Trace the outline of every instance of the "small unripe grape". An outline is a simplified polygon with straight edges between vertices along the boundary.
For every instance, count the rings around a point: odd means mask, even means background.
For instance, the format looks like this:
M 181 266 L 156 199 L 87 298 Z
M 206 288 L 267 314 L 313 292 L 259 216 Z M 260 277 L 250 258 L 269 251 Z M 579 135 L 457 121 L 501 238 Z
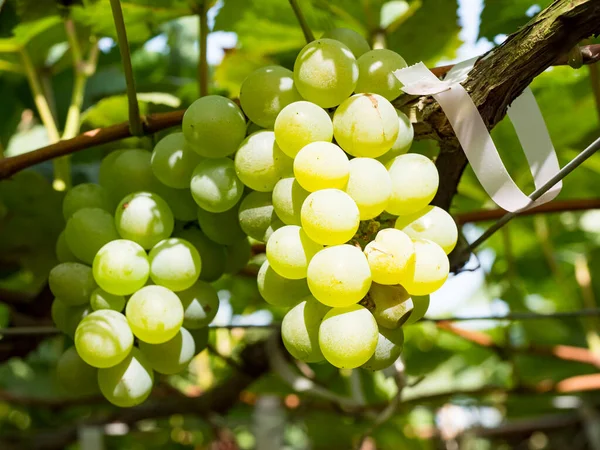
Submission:
M 108 193 L 103 187 L 97 184 L 87 183 L 76 185 L 65 194 L 63 202 L 63 215 L 66 221 L 78 210 L 84 208 L 100 208 L 112 214 L 113 206 Z
M 217 314 L 219 307 L 219 298 L 215 289 L 209 283 L 199 280 L 191 287 L 178 293 L 184 309 L 184 317 L 183 326 L 188 329 L 192 330 L 201 328 L 209 325 Z
M 65 392 L 82 396 L 94 394 L 99 391 L 97 379 L 98 369 L 87 364 L 78 354 L 75 347 L 70 347 L 62 354 L 57 363 L 56 369 L 56 373 L 59 383 Z
M 132 241 L 126 240 L 116 240 L 107 244 L 100 249 L 94 258 L 93 271 L 94 277 L 99 286 L 104 290 L 115 295 L 129 295 L 142 288 L 148 279 L 150 267 L 147 255 L 143 248 L 138 244 Z
M 152 171 L 151 164 L 151 152 L 140 149 L 130 149 L 111 153 L 106 157 L 100 170 L 100 184 L 106 189 L 110 196 L 113 204 L 117 204 L 126 196 L 133 193 L 143 191 L 148 191 L 152 192 L 152 187 L 156 183 L 156 179 Z
M 140 340 L 139 347 L 147 359 L 150 365 L 156 372 L 169 375 L 180 373 L 185 370 L 190 362 L 196 354 L 195 342 L 189 331 L 182 327 L 176 335 L 168 341 L 160 344 L 149 344 Z
M 222 213 L 211 213 L 199 208 L 197 214 L 198 218 L 198 222 L 203 233 L 211 240 L 219 244 L 226 245 L 231 245 L 245 237 L 244 233 L 240 226 L 238 215 L 239 204 Z
M 92 269 L 88 266 L 75 262 L 62 263 L 54 267 L 50 272 L 48 279 L 50 289 L 54 296 L 59 298 L 66 304 L 71 306 L 87 304 L 93 291 L 97 286 L 93 276 Z
M 406 322 L 413 309 L 413 303 L 410 295 L 401 285 L 384 285 L 373 283 L 370 289 L 366 300 L 367 304 L 379 326 L 390 329 L 396 329 Z
M 169 187 L 179 189 L 188 188 L 194 168 L 197 166 L 201 158 L 190 146 L 185 139 L 183 133 L 179 132 L 170 134 L 161 139 L 154 147 L 151 158 L 151 165 L 153 173 L 159 181 Z
M 69 248 L 74 255 L 80 260 L 88 264 L 92 264 L 95 256 L 99 249 L 107 243 L 114 240 L 119 239 L 113 216 L 104 210 L 99 208 L 83 208 L 75 212 L 68 221 L 65 230 L 65 237 Z
M 458 236 L 458 232 L 456 224 L 450 214 L 439 207 L 430 205 L 412 214 L 399 216 L 395 223 L 395 228 L 403 231 L 413 239 L 427 239 L 436 243 L 442 247 L 447 255 L 454 249 L 457 242 Z
M 107 292 L 100 288 L 96 288 L 92 293 L 90 299 L 90 304 L 91 308 L 95 311 L 103 309 L 108 309 L 113 310 L 118 312 L 122 312 L 125 306 L 125 297 L 121 295 L 117 295 L 111 294 Z
M 259 291 L 264 300 L 268 303 L 275 306 L 288 307 L 295 305 L 303 298 L 311 294 L 305 278 L 294 280 L 286 278 L 280 275 L 271 268 L 268 260 L 265 260 L 260 269 L 257 276 L 257 282 Z
M 375 371 L 384 369 L 392 365 L 399 357 L 402 352 L 404 343 L 404 334 L 402 328 L 392 330 L 383 328 L 380 327 L 377 345 L 373 356 L 362 366 L 363 368 Z
M 288 225 L 278 229 L 271 236 L 266 247 L 266 253 L 270 266 L 280 275 L 286 278 L 293 279 L 301 279 L 306 277 L 309 263 L 316 253 L 324 247 L 310 239 L 301 227 L 292 225 Z
M 217 280 L 225 271 L 226 260 L 227 256 L 225 247 L 211 240 L 200 230 L 196 228 L 188 228 L 176 233 L 174 236 L 184 239 L 191 243 L 199 253 L 202 264 L 200 275 L 200 279 L 206 281 L 211 282 Z
M 394 51 L 387 49 L 375 49 L 365 53 L 356 60 L 359 68 L 359 76 L 355 91 L 357 93 L 371 93 L 378 94 L 390 101 L 394 100 L 402 94 L 402 83 L 396 77 L 393 72 L 407 67 L 407 64 L 403 58 Z
M 275 212 L 282 222 L 288 225 L 301 225 L 301 209 L 304 202 L 310 193 L 300 186 L 297 180 L 292 177 L 281 179 L 276 185 L 272 194 L 272 201 Z
M 150 264 L 150 277 L 155 284 L 166 287 L 175 292 L 181 291 L 189 288 L 197 281 L 200 274 L 202 265 L 199 253 L 191 243 L 181 238 L 170 238 L 162 241 L 152 248 L 148 256 Z
M 322 361 L 324 358 L 319 346 L 318 338 L 319 328 L 323 318 L 330 308 L 322 304 L 311 296 L 308 296 L 301 302 L 292 308 L 285 316 L 282 322 L 281 329 L 283 343 L 288 351 L 293 357 L 302 361 L 310 363 Z
M 238 214 L 241 228 L 249 237 L 261 242 L 267 242 L 274 231 L 284 225 L 279 219 L 275 213 L 272 201 L 272 197 L 271 193 L 253 191 L 244 198 L 241 203 Z
M 196 167 L 193 172 L 190 185 L 192 195 L 197 204 L 204 210 L 215 213 L 220 213 L 228 210 L 234 207 L 242 197 L 243 193 L 243 184 L 236 174 L 233 161 L 228 158 L 218 158 L 216 159 L 206 159 L 200 162 Z
M 409 118 L 402 112 L 396 109 L 396 112 L 398 116 L 399 124 L 399 129 L 397 138 L 390 150 L 383 155 L 377 158 L 381 162 L 385 164 L 398 156 L 405 154 L 410 150 L 414 137 L 414 128 Z
M 429 294 L 424 296 L 413 296 L 412 299 L 413 305 L 413 309 L 410 315 L 404 324 L 405 325 L 409 325 L 415 323 L 423 318 L 427 312 L 430 304 L 430 298 Z
M 360 34 L 353 30 L 346 28 L 336 28 L 325 32 L 322 36 L 322 38 L 332 39 L 340 42 L 346 45 L 357 59 L 363 54 L 369 51 L 370 47 L 366 39 Z

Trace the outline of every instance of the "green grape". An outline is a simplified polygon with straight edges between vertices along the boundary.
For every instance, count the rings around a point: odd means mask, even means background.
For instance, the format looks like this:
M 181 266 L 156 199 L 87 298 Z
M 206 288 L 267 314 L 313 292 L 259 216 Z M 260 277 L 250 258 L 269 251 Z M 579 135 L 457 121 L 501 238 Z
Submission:
M 430 301 L 430 295 L 424 296 L 413 296 L 412 299 L 413 305 L 413 309 L 410 315 L 404 324 L 409 325 L 415 323 L 420 320 L 424 317 L 429 307 Z
M 292 177 L 281 179 L 276 185 L 272 194 L 272 201 L 275 212 L 282 222 L 288 225 L 301 225 L 301 209 L 304 202 L 310 193 L 301 187 L 297 180 Z
M 147 255 L 143 248 L 138 244 L 132 241 L 119 239 L 111 242 L 101 248 L 94 259 L 93 268 L 94 277 L 99 286 L 105 291 L 114 295 L 130 295 L 145 285 L 148 279 L 150 271 L 150 267 Z
M 194 341 L 195 345 L 195 349 L 196 355 L 202 352 L 207 347 L 209 339 L 209 327 L 205 327 L 195 330 L 189 330 L 189 334 L 190 333 Z
M 411 154 L 400 155 L 387 163 L 388 172 L 389 172 L 392 184 L 392 190 L 386 211 L 394 215 L 406 215 L 414 213 L 426 207 L 434 197 L 437 191 L 439 183 L 439 177 L 437 169 L 434 163 L 427 157 L 419 154 L 409 153 Z
M 379 231 L 373 241 L 369 242 L 365 248 L 364 253 L 368 261 L 372 276 L 373 281 L 380 284 L 391 285 L 399 284 L 411 277 L 412 273 L 412 269 L 415 259 L 415 252 L 413 243 L 410 237 L 405 233 L 397 229 L 390 228 Z
M 156 372 L 169 375 L 180 373 L 186 369 L 190 362 L 196 354 L 195 342 L 189 331 L 182 327 L 176 335 L 168 341 L 160 344 L 149 344 L 144 342 L 140 342 L 139 347 L 141 351 L 146 357 L 151 366 Z
M 124 360 L 130 352 L 133 346 L 133 334 L 124 315 L 115 311 L 105 309 L 92 312 L 81 320 L 75 332 L 75 345 L 78 353 L 85 362 L 93 367 L 104 368 L 114 366 Z
M 366 302 L 379 326 L 390 329 L 396 329 L 406 322 L 413 309 L 413 302 L 410 295 L 401 285 L 384 285 L 373 283 L 368 294 Z
M 203 209 L 210 212 L 217 213 L 227 211 L 236 205 L 241 198 L 244 190 L 242 182 L 236 173 L 236 169 L 232 160 L 228 158 L 220 158 L 216 159 L 206 159 L 200 162 L 193 171 L 191 182 L 191 192 L 194 199 L 199 206 Z
M 294 85 L 293 72 L 281 66 L 267 66 L 256 70 L 249 75 L 243 82 L 240 89 L 240 103 L 243 110 L 251 121 L 264 128 L 272 128 L 279 112 L 287 105 L 302 99 Z
M 56 370 L 57 380 L 64 391 L 72 395 L 85 396 L 97 393 L 99 391 L 97 377 L 98 369 L 91 366 L 84 362 L 78 354 L 75 347 L 69 347 L 60 357 L 57 363 Z
M 215 95 L 207 95 L 193 102 L 186 111 L 183 118 L 182 126 L 183 134 L 193 150 L 203 157 L 222 158 L 234 153 L 245 136 L 246 126 L 244 115 L 238 106 L 232 101 L 224 97 Z
M 145 355 L 137 348 L 133 348 L 127 357 L 121 362 L 113 367 L 103 368 L 98 371 L 98 384 L 103 395 L 109 402 L 119 407 L 131 407 L 139 404 L 146 400 L 151 393 L 154 381 L 154 375 L 150 364 Z
M 191 193 L 190 189 L 177 189 L 168 187 L 156 180 L 152 187 L 152 191 L 163 199 L 168 205 L 175 220 L 186 222 L 194 221 L 196 218 L 198 206 L 195 201 Z
M 447 278 L 449 273 L 449 261 L 445 252 L 439 245 L 432 241 L 424 239 L 414 239 L 415 255 L 415 261 L 412 274 L 402 283 L 405 289 L 412 295 L 417 295 L 421 296 L 433 293 L 443 285 Z
M 95 256 L 99 249 L 109 242 L 114 240 L 119 239 L 113 216 L 109 213 L 99 208 L 83 208 L 74 213 L 67 223 L 65 230 L 65 238 L 69 248 L 76 257 L 85 263 L 92 264 Z
M 104 187 L 112 182 L 111 180 L 112 176 L 112 166 L 115 160 L 127 150 L 123 149 L 121 150 L 115 150 L 107 154 L 102 160 L 99 169 L 99 184 Z
M 316 253 L 321 250 L 323 246 L 311 240 L 301 227 L 293 225 L 287 225 L 275 231 L 267 243 L 266 248 L 266 253 L 269 263 L 273 270 L 283 277 L 291 279 L 301 279 L 307 277 L 307 270 L 309 263 Z
M 137 149 L 133 149 L 124 151 L 109 161 L 110 163 L 106 165 L 102 178 L 100 178 L 101 185 L 107 190 L 112 200 L 113 204 L 117 204 L 126 196 L 135 192 L 146 191 L 150 191 L 155 182 L 155 178 L 151 166 L 151 153 L 145 150 Z
M 379 334 L 376 348 L 372 357 L 362 366 L 363 368 L 375 371 L 384 369 L 392 365 L 400 356 L 402 352 L 404 343 L 404 334 L 402 328 L 400 328 L 393 330 L 383 328 L 379 330 Z
M 120 203 L 116 210 L 115 221 L 117 230 L 122 238 L 136 242 L 145 249 L 149 249 L 162 240 L 170 236 L 174 227 L 174 217 L 167 203 L 159 196 L 150 192 L 139 192 L 126 196 Z
M 271 268 L 268 260 L 265 260 L 260 269 L 257 276 L 257 282 L 259 291 L 264 300 L 271 305 L 285 307 L 290 307 L 296 304 L 303 298 L 311 294 L 305 278 L 294 280 L 286 278 L 280 275 Z
M 180 299 L 184 309 L 184 314 L 183 327 L 191 330 L 205 327 L 212 322 L 218 311 L 219 307 L 219 298 L 215 289 L 209 283 L 199 280 L 194 285 L 187 289 L 177 293 Z
M 356 304 L 348 306 L 331 309 L 324 317 L 319 328 L 319 346 L 326 360 L 337 368 L 356 368 L 368 361 L 374 353 L 376 348 L 379 334 L 376 321 L 368 310 L 361 305 Z
M 375 158 L 383 155 L 390 150 L 397 138 L 399 130 L 399 123 L 396 111 L 390 102 L 378 94 L 356 94 L 344 101 L 337 109 L 333 118 L 334 136 L 339 146 L 349 154 L 356 157 L 366 157 Z
M 307 144 L 318 141 L 331 142 L 333 138 L 333 125 L 331 119 L 325 110 L 311 102 L 303 101 L 298 101 L 288 105 L 282 109 L 275 120 L 274 131 L 276 141 L 281 150 L 289 157 L 294 158 L 299 151 Z
M 62 263 L 54 267 L 50 272 L 48 280 L 50 289 L 54 296 L 59 298 L 66 304 L 70 306 L 80 305 L 88 303 L 91 294 L 97 286 L 93 276 L 92 269 L 88 266 L 75 262 Z
M 243 231 L 250 237 L 261 242 L 267 242 L 272 233 L 283 225 L 275 213 L 271 198 L 271 193 L 253 191 L 246 196 L 242 201 L 238 212 L 240 225 Z
M 389 151 L 377 159 L 384 164 L 385 164 L 396 157 L 407 153 L 409 150 L 412 144 L 414 136 L 414 128 L 409 118 L 402 112 L 396 109 L 399 121 L 399 131 L 396 140 Z
M 247 266 L 252 255 L 252 247 L 248 238 L 244 238 L 239 241 L 231 245 L 226 247 L 226 254 L 225 273 L 232 274 L 236 274 L 243 270 Z M 281 223 L 277 228 L 284 225 Z
M 154 174 L 159 181 L 169 187 L 179 189 L 184 189 L 189 187 L 190 182 L 193 170 L 201 160 L 201 157 L 189 146 L 184 137 L 183 133 L 177 132 L 166 136 L 159 141 L 155 146 L 151 156 L 151 167 Z
M 318 339 L 319 327 L 323 318 L 330 308 L 322 304 L 311 296 L 309 296 L 291 309 L 285 316 L 282 322 L 281 329 L 282 339 L 285 346 L 289 353 L 295 358 L 302 361 L 310 363 L 318 362 L 324 359 L 323 355 L 320 349 Z
M 108 192 L 100 185 L 89 183 L 85 183 L 76 186 L 69 190 L 65 196 L 63 202 L 63 215 L 66 221 L 77 211 L 83 208 L 100 208 L 112 214 L 113 209 Z
M 189 241 L 199 253 L 202 266 L 199 279 L 211 282 L 216 280 L 221 277 L 225 271 L 227 258 L 227 251 L 225 247 L 212 241 L 200 230 L 196 228 L 188 228 L 177 233 L 173 236 Z
M 359 248 L 346 244 L 328 247 L 316 254 L 309 263 L 307 277 L 308 285 L 313 296 L 323 304 L 333 307 L 342 307 L 358 303 L 368 292 L 372 281 L 370 268 L 366 258 Z
M 357 232 L 360 221 L 359 211 L 356 204 L 349 195 L 339 189 L 324 189 L 310 194 L 303 204 L 301 211 L 301 220 L 303 229 L 312 240 L 322 245 L 338 245 L 349 241 Z
M 250 121 L 249 121 L 247 125 L 246 132 L 246 136 L 248 136 L 256 132 L 265 130 L 266 129 L 262 127 Z
M 91 309 L 86 305 L 70 306 L 66 304 L 58 298 L 55 298 L 51 306 L 51 317 L 56 327 L 65 334 L 72 338 L 75 336 L 75 332 L 81 320 L 91 312 Z
M 355 202 L 359 210 L 361 220 L 373 219 L 383 212 L 388 202 L 391 191 L 391 181 L 385 166 L 378 161 L 370 158 L 355 158 L 349 161 L 349 178 L 345 191 Z
M 180 238 L 170 238 L 162 241 L 152 248 L 149 254 L 150 268 L 150 276 L 155 284 L 166 287 L 175 292 L 181 291 L 190 288 L 198 279 L 201 272 L 202 262 L 199 254 L 196 248 L 189 242 Z
M 235 169 L 238 176 L 243 183 L 250 188 L 256 191 L 263 192 L 271 192 L 278 181 L 292 173 L 293 160 L 284 153 L 279 147 L 275 141 L 274 131 L 264 131 L 257 132 L 247 137 L 240 146 L 235 156 Z
M 402 89 L 403 85 L 396 77 L 393 72 L 408 66 L 403 58 L 394 51 L 386 49 L 375 49 L 365 53 L 356 60 L 359 68 L 359 76 L 355 91 L 357 93 L 369 93 L 378 94 L 390 101 L 394 100 L 402 94 Z
M 345 189 L 348 181 L 350 167 L 347 155 L 335 144 L 328 142 L 314 142 L 307 145 L 301 149 L 294 159 L 293 168 L 294 174 L 299 184 L 305 189 L 310 192 L 328 188 Z
M 197 210 L 198 218 L 198 222 L 205 235 L 211 240 L 219 244 L 226 245 L 231 245 L 245 237 L 245 234 L 241 228 L 238 216 L 238 207 L 234 207 L 229 210 L 222 213 L 211 213 L 200 208 Z
M 94 311 L 104 309 L 108 309 L 113 310 L 118 312 L 122 312 L 125 306 L 125 297 L 121 295 L 117 295 L 109 293 L 100 288 L 96 288 L 92 293 L 90 299 L 90 306 Z
M 297 89 L 304 98 L 324 108 L 330 108 L 338 105 L 351 95 L 355 88 L 358 78 L 358 68 L 356 59 L 349 48 L 340 42 L 332 39 L 319 39 L 308 44 L 299 52 L 294 65 L 294 81 Z
M 436 243 L 448 254 L 453 250 L 457 242 L 458 236 L 458 232 L 456 224 L 450 214 L 439 207 L 430 205 L 412 214 L 408 215 L 399 216 L 395 223 L 395 228 L 403 231 L 413 239 L 427 239 Z
M 322 36 L 322 38 L 332 39 L 340 42 L 346 45 L 357 59 L 363 54 L 369 51 L 370 47 L 366 39 L 360 34 L 348 28 L 336 28 L 325 32 Z
M 163 343 L 174 337 L 180 329 L 183 322 L 184 314 L 182 303 L 175 293 L 163 286 L 151 285 L 142 288 L 131 296 L 126 307 L 126 316 L 132 331 L 139 340 L 153 344 Z
M 72 253 L 67 244 L 64 229 L 59 235 L 57 239 L 55 250 L 57 260 L 61 263 L 70 262 L 79 262 L 78 258 Z

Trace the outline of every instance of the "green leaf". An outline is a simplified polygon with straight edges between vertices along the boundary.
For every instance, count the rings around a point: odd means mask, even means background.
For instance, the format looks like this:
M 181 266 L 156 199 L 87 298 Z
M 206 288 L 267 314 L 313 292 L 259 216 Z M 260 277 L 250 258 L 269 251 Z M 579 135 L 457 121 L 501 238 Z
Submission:
M 490 0 L 486 0 L 485 4 L 481 17 L 481 22 L 479 30 L 479 37 L 484 37 L 492 41 L 498 34 L 509 34 L 516 31 L 532 18 L 526 14 L 533 6 L 535 11 L 539 11 L 547 7 L 553 0 L 504 0 L 500 1 Z

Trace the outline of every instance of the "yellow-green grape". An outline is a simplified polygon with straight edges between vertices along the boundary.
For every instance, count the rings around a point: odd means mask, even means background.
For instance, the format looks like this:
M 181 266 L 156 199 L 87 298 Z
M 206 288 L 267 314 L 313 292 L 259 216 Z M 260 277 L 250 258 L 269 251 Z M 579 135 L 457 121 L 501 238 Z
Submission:
M 202 264 L 200 256 L 196 248 L 189 242 L 184 239 L 178 238 L 170 238 L 162 241 L 152 248 L 148 256 L 150 264 L 150 277 L 155 284 L 165 287 L 175 292 L 181 291 L 190 288 L 198 279 L 201 272 Z
M 366 39 L 360 34 L 353 30 L 346 28 L 336 28 L 325 32 L 322 36 L 322 38 L 332 39 L 340 42 L 346 45 L 357 59 L 363 54 L 369 51 L 370 47 Z
M 359 76 L 355 91 L 357 93 L 371 93 L 378 94 L 390 101 L 394 100 L 402 94 L 401 89 L 403 85 L 393 73 L 395 71 L 407 67 L 407 64 L 403 58 L 394 51 L 387 49 L 375 49 L 365 53 L 356 60 L 359 68 Z
M 274 131 L 266 131 L 257 132 L 247 137 L 240 146 L 235 156 L 235 171 L 240 180 L 247 186 L 255 191 L 264 192 L 271 192 L 278 181 L 283 178 L 291 175 L 292 171 L 293 160 L 289 157 L 280 149 L 275 140 Z
M 99 286 L 104 290 L 115 295 L 130 295 L 145 285 L 149 275 L 150 268 L 147 255 L 143 248 L 138 244 L 132 241 L 124 240 L 116 240 L 107 244 L 100 249 L 94 259 L 93 270 L 94 277 Z
M 412 295 L 425 295 L 433 293 L 443 285 L 447 278 L 449 273 L 449 261 L 447 255 L 439 245 L 432 241 L 424 239 L 414 240 L 415 252 L 415 261 L 412 275 L 402 283 L 405 289 Z
M 412 273 L 412 268 L 415 258 L 415 252 L 413 243 L 410 237 L 405 233 L 397 229 L 390 228 L 379 231 L 374 240 L 368 243 L 364 251 L 369 264 L 374 282 L 381 284 L 392 285 L 399 284 L 411 277 Z
M 151 167 L 154 174 L 159 181 L 169 187 L 179 189 L 183 189 L 188 188 L 194 168 L 197 166 L 201 158 L 190 146 L 185 139 L 183 133 L 177 132 L 166 136 L 157 143 L 154 148 L 151 157 Z
M 240 103 L 243 110 L 251 121 L 264 128 L 272 128 L 279 112 L 287 105 L 302 99 L 294 85 L 293 72 L 281 66 L 267 66 L 256 70 L 247 77 L 242 84 L 240 90 Z
M 92 269 L 88 266 L 75 262 L 62 263 L 54 267 L 50 272 L 48 280 L 49 286 L 52 293 L 67 305 L 71 306 L 87 304 L 93 291 L 97 286 L 93 276 Z
M 319 328 L 319 346 L 326 360 L 337 368 L 356 368 L 367 362 L 375 352 L 379 334 L 377 324 L 371 313 L 361 305 L 355 304 L 349 306 L 331 309 L 324 317 Z
M 297 180 L 292 177 L 281 179 L 276 185 L 272 194 L 272 201 L 275 212 L 282 222 L 288 225 L 301 225 L 301 209 L 304 202 L 310 193 L 301 187 Z
M 403 231 L 413 239 L 428 239 L 438 244 L 448 254 L 453 250 L 457 242 L 458 236 L 458 232 L 456 224 L 450 214 L 444 210 L 436 206 L 429 205 L 423 209 L 412 214 L 399 216 L 395 223 L 395 228 Z
M 191 193 L 190 189 L 177 189 L 169 187 L 156 180 L 151 190 L 163 199 L 168 205 L 175 220 L 186 222 L 190 222 L 196 219 L 198 206 L 195 201 Z M 188 188 L 189 186 L 189 179 L 188 181 Z
M 248 264 L 252 255 L 252 246 L 249 239 L 245 237 L 239 241 L 231 245 L 226 247 L 226 254 L 225 273 L 232 274 L 236 274 L 243 270 Z M 283 226 L 281 222 L 276 228 Z
M 225 271 L 227 256 L 226 248 L 222 245 L 218 244 L 210 239 L 200 230 L 196 228 L 188 228 L 177 233 L 173 236 L 184 239 L 191 243 L 199 253 L 202 264 L 202 268 L 200 274 L 200 279 L 211 282 L 217 280 Z
M 333 137 L 333 125 L 331 119 L 325 110 L 313 103 L 306 101 L 298 101 L 288 105 L 282 109 L 275 120 L 274 131 L 276 141 L 282 151 L 289 157 L 294 158 L 299 151 L 307 144 L 318 141 L 331 142 Z
M 194 341 L 195 345 L 195 349 L 196 355 L 202 352 L 207 347 L 209 339 L 209 327 L 205 327 L 195 330 L 188 330 L 192 337 Z
M 378 342 L 373 356 L 362 366 L 363 368 L 375 371 L 384 369 L 392 365 L 400 356 L 402 352 L 404 343 L 404 333 L 402 328 L 400 328 L 393 330 L 382 328 L 379 331 Z
M 301 279 L 307 277 L 307 270 L 309 263 L 316 253 L 321 250 L 323 246 L 311 240 L 301 227 L 293 225 L 287 225 L 275 231 L 267 243 L 266 248 L 266 255 L 270 265 L 274 271 L 285 278 L 294 279 Z
M 58 298 L 55 298 L 51 306 L 51 317 L 53 322 L 58 329 L 70 337 L 74 339 L 75 332 L 81 320 L 91 312 L 91 308 L 87 305 L 69 306 Z
M 301 220 L 303 229 L 312 240 L 322 245 L 338 245 L 349 241 L 357 232 L 360 221 L 359 211 L 356 204 L 349 195 L 339 189 L 324 189 L 310 194 L 305 201 L 301 210 Z
M 302 361 L 310 363 L 322 361 L 324 358 L 319 346 L 318 334 L 320 325 L 323 318 L 330 309 L 316 300 L 312 296 L 308 296 L 302 301 L 291 309 L 284 317 L 281 327 L 282 340 L 288 352 L 295 358 Z
M 202 231 L 210 240 L 223 245 L 230 245 L 243 238 L 245 235 L 239 224 L 238 211 L 239 207 L 235 206 L 227 211 L 220 213 L 211 213 L 199 208 L 197 214 L 199 224 Z
M 79 262 L 79 260 L 73 253 L 69 248 L 66 240 L 65 233 L 64 229 L 59 235 L 57 239 L 55 250 L 57 260 L 61 263 L 70 262 Z
M 267 242 L 273 232 L 284 225 L 275 214 L 270 193 L 253 191 L 246 196 L 242 201 L 238 212 L 240 225 L 243 231 L 250 237 L 261 242 Z
M 385 166 L 378 161 L 371 158 L 355 158 L 349 161 L 350 166 L 349 177 L 345 191 L 355 202 L 359 210 L 360 216 L 360 220 L 366 220 L 374 218 L 382 213 L 387 205 L 389 197 L 391 193 L 391 181 Z
M 325 248 L 313 257 L 308 267 L 307 279 L 309 288 L 313 296 L 323 304 L 333 307 L 341 307 L 351 305 L 360 301 L 368 292 L 372 282 L 371 272 L 366 258 L 359 248 L 345 244 Z
M 246 124 L 244 116 L 239 107 L 232 101 L 224 97 L 215 95 L 207 95 L 193 102 L 185 112 L 182 123 L 182 131 L 191 148 L 201 156 L 213 158 L 222 158 L 234 153 L 246 135 Z
M 145 401 L 151 393 L 154 381 L 154 376 L 152 368 L 145 355 L 137 348 L 133 348 L 129 355 L 120 363 L 115 366 L 98 370 L 98 384 L 103 395 L 110 403 L 120 407 L 133 407 Z
M 168 204 L 159 196 L 150 192 L 139 192 L 129 195 L 123 198 L 116 210 L 115 217 L 116 228 L 122 238 L 136 242 L 145 249 L 149 249 L 162 240 L 170 236 L 174 228 L 174 218 Z
M 228 158 L 220 158 L 216 159 L 206 159 L 200 162 L 196 167 L 193 172 L 190 186 L 192 195 L 199 207 L 209 212 L 218 213 L 226 211 L 234 207 L 241 198 L 244 190 L 242 182 L 237 176 L 233 161 Z
M 177 293 L 180 299 L 184 309 L 184 316 L 183 327 L 192 330 L 208 326 L 217 314 L 219 307 L 219 299 L 216 290 L 209 283 L 199 280 L 192 287 Z
M 294 159 L 293 168 L 295 177 L 299 184 L 305 189 L 310 192 L 328 188 L 345 189 L 349 176 L 349 160 L 345 153 L 335 144 L 328 142 L 314 142 L 307 145 L 300 150 Z
M 311 294 L 308 286 L 305 278 L 295 280 L 289 279 L 282 276 L 275 272 L 270 265 L 268 260 L 265 260 L 260 269 L 257 276 L 257 282 L 259 291 L 264 300 L 271 305 L 285 307 L 290 307 L 296 304 L 303 298 Z
M 93 312 L 82 319 L 77 327 L 74 340 L 77 351 L 81 358 L 88 364 L 94 367 L 103 368 L 114 366 L 124 360 L 130 352 L 133 346 L 133 334 L 124 315 L 115 311 L 106 309 Z
M 144 287 L 131 296 L 126 307 L 126 314 L 129 325 L 136 337 L 145 342 L 156 344 L 168 341 L 176 335 L 183 323 L 184 313 L 182 303 L 175 293 L 163 286 L 151 285 Z
M 65 230 L 65 237 L 69 248 L 74 255 L 80 260 L 87 264 L 92 264 L 95 256 L 99 249 L 107 243 L 114 240 L 119 239 L 113 216 L 104 210 L 99 208 L 83 208 L 74 213 L 68 221 Z
M 399 127 L 398 117 L 396 111 L 390 102 L 378 94 L 356 94 L 346 100 L 338 107 L 333 118 L 334 136 L 339 146 L 352 156 L 376 158 L 382 156 L 391 149 L 397 138 Z
M 166 342 L 159 344 L 149 344 L 144 342 L 140 342 L 139 347 L 141 351 L 146 357 L 152 369 L 159 373 L 170 375 L 183 372 L 196 354 L 195 342 L 189 331 L 182 327 L 175 337 Z
M 128 150 L 124 149 L 112 151 L 105 156 L 102 160 L 99 169 L 99 184 L 104 187 L 111 182 L 112 172 L 112 166 L 115 160 L 122 154 Z M 118 203 L 119 198 L 117 201 L 112 203 Z
M 414 213 L 426 207 L 434 197 L 437 191 L 439 184 L 439 177 L 437 169 L 434 163 L 428 158 L 422 155 L 413 153 L 401 155 L 388 162 L 386 166 L 390 175 L 392 186 L 392 190 L 386 211 L 394 215 L 406 215 Z
M 125 150 L 118 154 L 114 158 L 110 158 L 112 154 L 108 156 L 109 162 L 104 166 L 104 170 L 100 174 L 100 184 L 106 189 L 109 194 L 113 204 L 117 204 L 127 195 L 135 192 L 146 191 L 152 191 L 152 187 L 155 182 L 155 178 L 151 166 L 151 152 L 139 149 L 132 149 L 130 150 Z
M 414 137 L 414 128 L 408 117 L 402 112 L 396 109 L 396 112 L 398 116 L 399 124 L 399 131 L 396 140 L 389 151 L 377 159 L 384 164 L 393 159 L 397 156 L 405 154 L 408 152 L 412 144 Z
M 65 392 L 81 396 L 89 395 L 99 392 L 97 377 L 98 369 L 91 366 L 81 359 L 74 347 L 70 347 L 62 354 L 58 360 L 56 368 L 56 373 L 58 382 Z
M 73 187 L 73 188 L 68 191 L 64 198 L 62 207 L 64 219 L 68 220 L 74 213 L 80 209 L 93 207 L 102 209 L 110 213 L 114 210 L 108 193 L 101 185 L 89 183 L 84 183 Z
M 111 294 L 107 292 L 100 288 L 96 288 L 92 293 L 90 297 L 90 306 L 94 311 L 104 309 L 108 309 L 113 310 L 118 312 L 122 312 L 125 306 L 125 297 L 121 295 L 117 295 Z
M 406 322 L 413 310 L 413 302 L 410 295 L 401 285 L 384 285 L 373 283 L 367 297 L 367 304 L 379 326 L 390 329 L 396 329 Z
M 294 79 L 296 87 L 303 98 L 324 108 L 330 108 L 338 105 L 353 93 L 358 77 L 358 68 L 356 59 L 349 48 L 340 42 L 332 39 L 319 39 L 308 44 L 299 52 L 294 65 Z
M 424 296 L 413 296 L 412 299 L 413 305 L 413 309 L 410 315 L 404 324 L 409 325 L 415 323 L 423 318 L 427 312 L 430 304 L 430 295 Z

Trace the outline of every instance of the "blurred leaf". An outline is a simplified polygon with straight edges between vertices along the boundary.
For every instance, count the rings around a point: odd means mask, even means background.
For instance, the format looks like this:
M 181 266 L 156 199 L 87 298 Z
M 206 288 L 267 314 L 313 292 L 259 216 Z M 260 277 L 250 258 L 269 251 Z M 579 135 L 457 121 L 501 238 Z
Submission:
M 485 5 L 481 17 L 481 23 L 479 31 L 479 37 L 484 37 L 492 41 L 496 35 L 513 33 L 520 27 L 529 21 L 534 14 L 547 7 L 553 1 L 549 0 L 504 0 L 500 1 L 494 0 L 485 0 Z

